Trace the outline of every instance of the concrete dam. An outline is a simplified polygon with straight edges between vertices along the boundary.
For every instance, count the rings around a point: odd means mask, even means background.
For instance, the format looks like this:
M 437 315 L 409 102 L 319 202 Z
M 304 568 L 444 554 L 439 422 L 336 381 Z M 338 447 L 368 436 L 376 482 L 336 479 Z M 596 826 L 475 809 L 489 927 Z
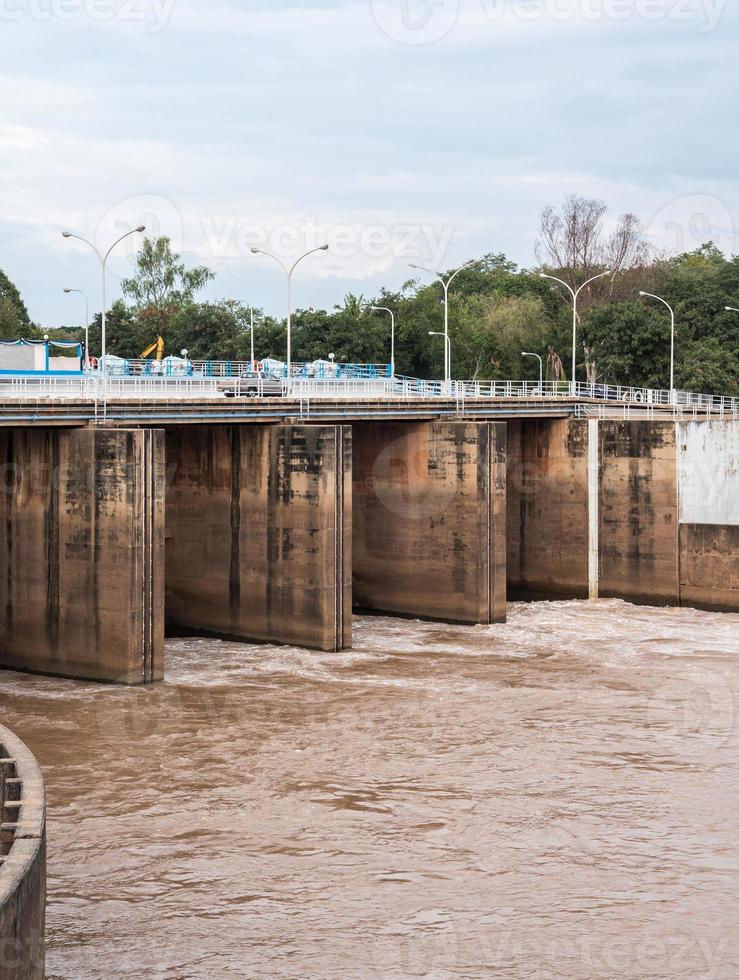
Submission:
M 535 405 L 512 400 L 380 402 L 262 399 L 248 410 L 236 400 L 206 408 L 195 399 L 174 405 L 109 401 L 102 416 L 83 404 L 6 406 L 0 438 L 4 493 L 0 494 L 0 664 L 13 669 L 126 684 L 149 684 L 164 677 L 164 629 L 334 651 L 352 646 L 352 609 L 460 624 L 504 622 L 507 599 L 621 597 L 631 602 L 739 611 L 739 419 L 708 414 L 687 418 L 669 410 L 631 413 L 627 407 L 540 399 Z

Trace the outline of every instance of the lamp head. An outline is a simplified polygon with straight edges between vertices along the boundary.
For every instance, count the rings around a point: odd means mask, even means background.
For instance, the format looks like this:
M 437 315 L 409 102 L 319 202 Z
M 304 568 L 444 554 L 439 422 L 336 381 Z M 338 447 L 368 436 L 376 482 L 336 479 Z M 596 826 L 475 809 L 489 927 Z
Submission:
M 64 287 L 63 292 L 68 294 L 69 293 L 72 291 L 70 288 L 65 288 Z
M 250 251 L 254 254 L 260 254 L 260 250 L 256 248 L 252 247 L 251 247 Z
M 417 265 L 413 263 L 409 263 L 409 267 L 413 269 L 418 269 L 421 268 Z
M 141 225 L 135 229 L 137 233 L 138 232 L 141 233 L 145 231 L 146 229 L 145 225 Z
M 639 293 L 639 295 L 643 297 L 647 295 L 648 294 L 644 291 L 640 290 Z
M 330 245 L 326 244 L 322 246 L 321 246 L 320 250 L 323 251 L 328 251 Z
M 72 234 L 67 231 L 62 231 L 62 236 L 65 238 L 70 238 Z

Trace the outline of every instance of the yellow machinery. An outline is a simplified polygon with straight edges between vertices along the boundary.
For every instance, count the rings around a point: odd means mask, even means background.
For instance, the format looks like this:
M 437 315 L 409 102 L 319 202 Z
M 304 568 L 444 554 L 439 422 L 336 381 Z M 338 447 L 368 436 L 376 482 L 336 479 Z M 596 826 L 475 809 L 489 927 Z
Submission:
M 165 353 L 165 342 L 162 336 L 158 336 L 156 341 L 154 342 L 145 349 L 140 356 L 143 359 L 147 358 L 156 350 L 156 361 L 162 361 Z

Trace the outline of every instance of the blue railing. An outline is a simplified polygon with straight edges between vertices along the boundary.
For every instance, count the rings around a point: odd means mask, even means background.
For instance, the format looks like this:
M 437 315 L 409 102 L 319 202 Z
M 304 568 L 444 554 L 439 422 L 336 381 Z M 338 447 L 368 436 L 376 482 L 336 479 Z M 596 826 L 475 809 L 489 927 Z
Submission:
M 282 380 L 287 377 L 287 364 L 273 359 L 252 362 L 229 360 L 191 360 L 183 358 L 169 357 L 161 361 L 142 359 L 128 359 L 108 356 L 106 374 L 112 377 L 181 377 L 204 378 L 240 378 L 258 376 Z M 373 380 L 390 379 L 392 375 L 391 365 L 385 364 L 333 362 L 326 360 L 318 360 L 311 362 L 292 362 L 289 376 L 298 379 L 338 380 Z

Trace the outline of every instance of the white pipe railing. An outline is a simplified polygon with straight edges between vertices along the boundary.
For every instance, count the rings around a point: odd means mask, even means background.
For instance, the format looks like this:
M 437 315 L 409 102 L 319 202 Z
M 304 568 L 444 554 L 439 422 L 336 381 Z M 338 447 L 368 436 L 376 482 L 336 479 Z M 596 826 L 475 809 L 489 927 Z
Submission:
M 563 400 L 589 403 L 603 407 L 625 405 L 637 408 L 673 407 L 675 414 L 688 416 L 708 412 L 739 416 L 739 398 L 615 385 L 576 383 L 574 397 L 570 382 L 496 381 L 452 381 L 446 393 L 443 382 L 397 376 L 393 378 L 292 378 L 293 397 L 300 399 L 432 399 L 455 402 L 461 406 L 470 401 L 491 399 L 540 401 Z M 97 374 L 81 376 L 22 376 L 0 375 L 0 399 L 76 400 L 105 402 L 109 399 L 164 399 L 221 398 L 227 393 L 237 396 L 280 397 L 285 395 L 285 382 L 267 378 L 241 377 L 234 378 L 185 376 L 169 377 L 140 375 L 103 378 Z

